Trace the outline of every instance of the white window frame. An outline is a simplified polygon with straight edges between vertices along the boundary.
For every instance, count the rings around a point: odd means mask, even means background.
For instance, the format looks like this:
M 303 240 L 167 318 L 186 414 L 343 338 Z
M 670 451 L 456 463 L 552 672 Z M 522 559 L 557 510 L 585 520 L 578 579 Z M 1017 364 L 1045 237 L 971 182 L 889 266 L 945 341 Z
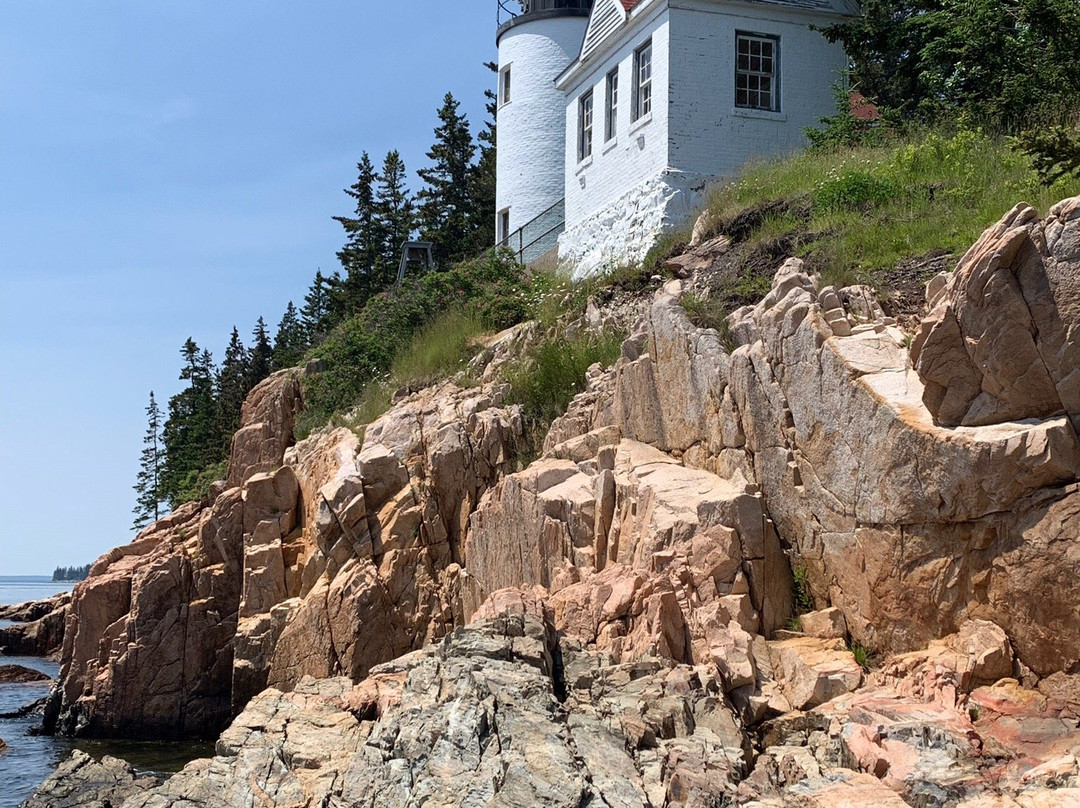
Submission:
M 500 107 L 510 102 L 512 86 L 511 79 L 511 69 L 512 65 L 506 65 L 499 73 L 498 91 L 499 95 L 499 105 Z
M 632 121 L 637 121 L 652 114 L 652 41 L 651 37 L 636 49 L 633 56 L 633 92 Z
M 780 112 L 780 36 L 736 30 L 735 53 L 735 87 L 734 108 L 766 112 Z
M 594 88 L 590 88 L 578 98 L 578 163 L 583 162 L 591 158 L 593 150 L 594 97 Z
M 615 139 L 617 134 L 618 98 L 619 71 L 617 67 L 607 74 L 605 84 L 605 142 L 609 142 Z

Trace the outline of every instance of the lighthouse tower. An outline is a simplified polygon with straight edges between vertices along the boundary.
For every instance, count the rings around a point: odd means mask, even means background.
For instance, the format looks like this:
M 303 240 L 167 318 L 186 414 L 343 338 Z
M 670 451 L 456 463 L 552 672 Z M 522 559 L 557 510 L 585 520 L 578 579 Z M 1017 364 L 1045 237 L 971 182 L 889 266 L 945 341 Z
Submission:
M 562 92 L 555 87 L 555 79 L 579 54 L 594 0 L 499 0 L 500 14 L 497 41 L 499 59 L 496 215 L 496 240 L 516 250 L 528 245 L 534 235 L 516 232 L 558 205 L 564 198 L 565 120 L 566 103 Z M 555 223 L 561 224 L 562 215 L 560 211 L 543 217 L 555 216 Z M 543 221 L 534 228 L 541 235 L 545 229 Z

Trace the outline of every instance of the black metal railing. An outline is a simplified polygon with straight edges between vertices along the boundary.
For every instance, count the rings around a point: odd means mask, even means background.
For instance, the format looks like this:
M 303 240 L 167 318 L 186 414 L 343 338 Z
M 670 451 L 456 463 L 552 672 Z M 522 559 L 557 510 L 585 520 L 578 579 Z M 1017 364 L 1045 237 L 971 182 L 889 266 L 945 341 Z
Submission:
M 558 237 L 565 229 L 565 198 L 559 201 L 510 234 L 497 245 L 515 251 L 519 263 L 524 264 L 532 263 L 558 245 Z
M 497 14 L 497 23 L 500 27 L 503 23 L 522 15 L 538 12 L 559 10 L 582 11 L 588 11 L 592 9 L 594 0 L 497 0 L 498 9 Z

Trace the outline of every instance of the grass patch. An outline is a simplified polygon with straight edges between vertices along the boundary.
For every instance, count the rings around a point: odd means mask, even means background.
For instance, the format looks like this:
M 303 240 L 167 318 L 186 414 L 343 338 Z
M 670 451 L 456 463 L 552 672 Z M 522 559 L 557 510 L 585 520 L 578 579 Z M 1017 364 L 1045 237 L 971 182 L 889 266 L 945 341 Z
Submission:
M 363 427 L 375 420 L 390 408 L 394 395 L 399 391 L 411 393 L 452 376 L 462 370 L 475 353 L 476 339 L 486 330 L 483 320 L 474 313 L 458 309 L 452 309 L 438 317 L 420 330 L 396 353 L 388 372 L 370 379 L 360 392 L 356 404 L 346 412 L 336 413 L 329 418 L 330 426 L 350 428 L 362 438 Z
M 954 255 L 964 252 L 985 229 L 1021 200 L 1044 211 L 1061 198 L 1080 194 L 1080 178 L 1062 178 L 1049 187 L 1043 186 L 1030 158 L 1010 148 L 1009 141 L 976 130 L 920 132 L 884 145 L 840 150 L 808 150 L 786 159 L 748 166 L 738 180 L 714 190 L 709 202 L 710 216 L 733 241 L 757 248 L 799 232 L 804 236 L 790 253 L 800 255 L 835 286 L 877 280 L 879 274 L 896 266 L 902 259 L 944 250 Z M 748 277 L 762 274 L 758 271 L 741 273 Z
M 611 364 L 619 357 L 624 334 L 604 332 L 598 335 L 584 334 L 572 338 L 562 337 L 543 340 L 532 347 L 525 356 L 507 371 L 507 380 L 511 387 L 510 402 L 522 405 L 523 414 L 535 439 L 542 438 L 542 434 L 555 418 L 563 414 L 572 398 L 585 389 L 585 373 L 591 365 L 598 362 L 606 366 Z
M 340 324 L 307 358 L 321 362 L 322 371 L 304 379 L 304 410 L 297 422 L 297 438 L 304 438 L 312 429 L 329 422 L 331 417 L 357 407 L 374 409 L 384 398 L 372 385 L 389 384 L 397 363 L 406 383 L 431 376 L 424 363 L 443 368 L 448 360 L 434 348 L 412 344 L 417 335 L 448 311 L 456 311 L 490 329 L 501 329 L 533 316 L 538 296 L 531 279 L 508 252 L 494 252 L 444 271 L 406 279 L 402 284 L 371 298 L 360 313 Z M 444 324 L 452 330 L 463 328 L 460 321 L 457 325 Z M 453 354 L 457 349 L 452 342 L 445 347 Z
M 723 349 L 730 354 L 737 346 L 737 341 L 729 326 L 727 318 L 730 313 L 729 307 L 709 296 L 703 296 L 693 292 L 685 294 L 678 300 L 692 324 L 699 328 L 713 329 L 717 332 Z
M 796 617 L 806 613 L 814 611 L 814 604 L 809 583 L 808 569 L 802 564 L 793 567 L 793 599 Z
M 848 647 L 855 660 L 864 671 L 868 671 L 877 664 L 877 657 L 876 653 L 855 641 L 850 641 Z

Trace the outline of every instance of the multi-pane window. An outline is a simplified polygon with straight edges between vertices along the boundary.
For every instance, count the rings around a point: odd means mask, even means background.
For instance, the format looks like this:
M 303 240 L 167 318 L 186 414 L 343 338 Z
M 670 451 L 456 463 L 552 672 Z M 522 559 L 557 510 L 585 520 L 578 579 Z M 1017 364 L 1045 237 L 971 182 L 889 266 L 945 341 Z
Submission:
M 609 141 L 615 138 L 617 131 L 618 85 L 618 69 L 616 68 L 607 74 L 606 81 L 606 107 L 605 130 L 605 141 Z
M 508 103 L 511 97 L 511 67 L 507 66 L 500 72 L 499 91 L 499 99 L 500 105 Z
M 593 91 L 591 89 L 579 98 L 578 135 L 578 157 L 579 163 L 592 155 L 593 113 Z
M 637 120 L 651 113 L 652 99 L 651 85 L 652 79 L 652 46 L 651 39 L 634 51 L 633 111 L 632 120 Z
M 736 46 L 735 107 L 772 111 L 779 111 L 779 89 L 778 84 L 779 38 L 745 33 L 736 33 Z

